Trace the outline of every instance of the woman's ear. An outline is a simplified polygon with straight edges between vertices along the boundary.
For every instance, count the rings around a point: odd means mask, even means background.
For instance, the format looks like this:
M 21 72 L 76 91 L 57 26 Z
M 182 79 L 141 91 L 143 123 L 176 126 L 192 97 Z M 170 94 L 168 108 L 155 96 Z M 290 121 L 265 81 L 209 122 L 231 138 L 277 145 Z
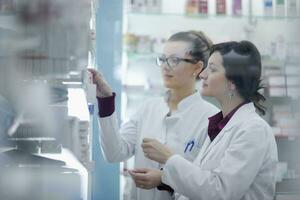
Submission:
M 196 66 L 195 72 L 193 73 L 197 74 L 197 77 L 204 69 L 204 65 L 203 61 L 198 61 L 195 66 Z

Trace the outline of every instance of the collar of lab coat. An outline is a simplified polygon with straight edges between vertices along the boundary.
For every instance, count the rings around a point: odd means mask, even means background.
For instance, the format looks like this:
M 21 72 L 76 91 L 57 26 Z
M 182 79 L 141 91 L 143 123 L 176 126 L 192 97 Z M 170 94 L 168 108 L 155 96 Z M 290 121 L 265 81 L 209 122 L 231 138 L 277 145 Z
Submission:
M 199 91 L 196 90 L 192 95 L 188 96 L 180 101 L 177 106 L 177 112 L 182 110 L 188 107 L 193 105 L 194 103 L 198 101 L 202 101 L 203 100 L 201 95 L 200 95 Z M 165 95 L 165 102 L 167 103 L 170 93 L 170 91 L 167 91 Z
M 227 131 L 234 127 L 235 127 L 235 125 L 240 123 L 242 121 L 247 120 L 252 118 L 248 118 L 253 114 L 256 114 L 255 109 L 255 107 L 253 103 L 251 102 L 245 104 L 239 108 L 229 121 L 224 128 L 224 131 Z
M 209 137 L 207 137 L 204 144 L 202 148 L 203 153 L 201 154 L 200 159 L 202 161 L 213 146 L 215 146 L 229 130 L 235 127 L 236 125 L 245 120 L 251 119 L 252 117 L 250 116 L 255 115 L 256 115 L 254 104 L 251 102 L 252 103 L 248 103 L 240 107 L 235 113 L 226 125 L 212 142 L 211 141 Z
M 195 102 L 200 101 L 202 101 L 202 98 L 199 92 L 197 90 L 195 93 L 183 99 L 178 103 L 177 110 L 179 111 L 185 109 L 186 107 L 193 106 L 194 103 L 195 105 Z

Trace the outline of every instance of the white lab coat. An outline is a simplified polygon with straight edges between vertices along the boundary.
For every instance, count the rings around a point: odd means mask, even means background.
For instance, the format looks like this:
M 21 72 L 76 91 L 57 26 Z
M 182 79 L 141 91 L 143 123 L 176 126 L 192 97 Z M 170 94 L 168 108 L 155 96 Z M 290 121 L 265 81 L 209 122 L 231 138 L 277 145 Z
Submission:
M 171 116 L 167 116 L 169 109 L 163 97 L 155 98 L 145 103 L 131 119 L 119 128 L 116 113 L 114 113 L 110 116 L 99 119 L 101 130 L 100 139 L 102 150 L 107 161 L 112 162 L 116 162 L 125 161 L 135 154 L 135 168 L 160 168 L 158 163 L 144 157 L 143 151 L 141 147 L 142 139 L 146 137 L 150 138 L 154 138 L 167 145 L 180 155 L 191 161 L 197 156 L 205 140 L 206 135 L 205 131 L 209 117 L 217 113 L 219 109 L 202 99 L 200 94 L 197 92 L 192 95 L 185 98 L 179 103 L 177 109 Z M 134 188 L 132 192 L 132 199 L 145 200 L 167 200 L 172 198 L 168 191 L 160 191 L 156 189 L 146 190 L 138 188 Z M 186 145 L 192 140 L 194 141 L 194 145 L 189 145 L 185 154 Z
M 277 159 L 277 148 L 273 134 L 268 124 L 260 117 L 256 113 L 253 103 L 248 103 L 239 108 L 227 124 L 215 139 L 211 142 L 209 137 L 207 137 L 202 149 L 193 163 L 184 159 L 179 155 L 173 155 L 166 163 L 162 175 L 162 181 L 170 186 L 177 192 L 176 199 L 185 200 L 189 199 L 200 200 L 272 200 L 275 193 L 275 178 Z

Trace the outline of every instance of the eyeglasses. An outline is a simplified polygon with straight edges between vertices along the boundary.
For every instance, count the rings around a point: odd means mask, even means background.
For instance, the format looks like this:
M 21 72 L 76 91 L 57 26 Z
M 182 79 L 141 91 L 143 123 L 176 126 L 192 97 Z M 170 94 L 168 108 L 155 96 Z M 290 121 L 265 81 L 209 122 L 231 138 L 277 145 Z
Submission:
M 168 68 L 168 70 L 174 70 L 174 68 L 176 68 L 178 64 L 182 61 L 190 63 L 195 64 L 199 61 L 195 59 L 187 59 L 175 57 L 171 57 L 167 58 L 163 57 L 157 57 L 156 59 L 156 63 L 160 68 L 166 61 Z

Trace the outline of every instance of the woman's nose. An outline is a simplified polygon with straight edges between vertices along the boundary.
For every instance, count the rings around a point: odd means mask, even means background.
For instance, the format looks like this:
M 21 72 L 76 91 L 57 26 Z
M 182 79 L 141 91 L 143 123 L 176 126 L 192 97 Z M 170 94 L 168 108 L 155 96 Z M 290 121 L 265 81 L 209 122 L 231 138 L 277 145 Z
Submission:
M 170 67 L 169 67 L 167 62 L 163 62 L 161 66 L 162 69 L 168 72 L 170 71 Z
M 206 69 L 204 69 L 199 75 L 200 80 L 201 79 L 204 79 L 204 81 L 207 77 Z

